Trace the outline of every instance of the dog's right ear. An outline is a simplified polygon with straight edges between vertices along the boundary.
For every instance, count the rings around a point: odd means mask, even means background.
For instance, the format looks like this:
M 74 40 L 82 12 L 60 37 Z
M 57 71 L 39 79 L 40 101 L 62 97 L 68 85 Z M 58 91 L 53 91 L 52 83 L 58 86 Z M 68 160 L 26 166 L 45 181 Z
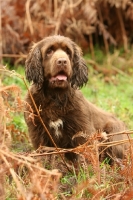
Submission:
M 42 84 L 44 79 L 43 71 L 42 62 L 42 57 L 40 47 L 35 44 L 30 51 L 27 57 L 25 64 L 25 71 L 26 77 L 29 82 L 33 81 L 33 83 L 37 85 L 39 88 Z

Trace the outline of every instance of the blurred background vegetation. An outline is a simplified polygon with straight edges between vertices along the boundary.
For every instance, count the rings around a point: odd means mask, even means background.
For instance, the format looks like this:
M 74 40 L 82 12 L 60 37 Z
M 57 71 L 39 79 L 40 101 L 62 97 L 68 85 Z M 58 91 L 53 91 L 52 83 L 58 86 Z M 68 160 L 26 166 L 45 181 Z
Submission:
M 0 16 L 1 20 L 0 29 L 1 33 L 0 44 L 1 49 L 0 51 L 1 57 L 13 57 L 12 61 L 16 60 L 17 63 L 23 60 L 24 54 L 26 54 L 31 42 L 36 42 L 47 36 L 55 34 L 59 34 L 67 36 L 74 40 L 83 50 L 84 53 L 90 53 L 93 60 L 95 60 L 95 47 L 99 47 L 106 54 L 113 51 L 119 47 L 123 49 L 126 53 L 132 47 L 133 39 L 133 1 L 127 0 L 51 0 L 47 1 L 43 0 L 5 0 L 7 1 L 1 0 L 1 12 Z M 13 55 L 6 55 L 11 54 Z

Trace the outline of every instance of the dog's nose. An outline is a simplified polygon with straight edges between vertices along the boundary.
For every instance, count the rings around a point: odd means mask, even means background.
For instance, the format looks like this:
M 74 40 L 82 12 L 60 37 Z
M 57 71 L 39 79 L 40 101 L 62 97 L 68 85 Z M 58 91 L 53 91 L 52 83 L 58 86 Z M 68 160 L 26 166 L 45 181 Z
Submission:
M 57 65 L 59 66 L 63 66 L 67 65 L 67 61 L 66 58 L 59 58 L 57 61 Z

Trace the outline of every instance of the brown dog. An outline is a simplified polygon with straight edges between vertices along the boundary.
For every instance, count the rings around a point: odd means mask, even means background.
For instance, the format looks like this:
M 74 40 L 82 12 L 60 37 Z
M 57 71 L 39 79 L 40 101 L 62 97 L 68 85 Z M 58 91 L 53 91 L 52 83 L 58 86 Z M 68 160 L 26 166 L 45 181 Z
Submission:
M 73 148 L 84 142 L 79 138 L 72 139 L 75 134 L 79 132 L 82 132 L 88 135 L 88 136 L 95 133 L 99 130 L 108 134 L 125 130 L 124 124 L 112 115 L 98 108 L 84 98 L 78 88 L 82 87 L 88 80 L 88 69 L 82 57 L 80 48 L 72 41 L 69 38 L 57 35 L 48 37 L 37 43 L 33 46 L 26 60 L 26 77 L 29 81 L 33 81 L 30 91 L 39 110 L 41 117 L 57 146 L 63 148 Z M 40 145 L 53 146 L 53 145 L 40 120 L 37 115 L 37 113 L 29 94 L 27 94 L 26 101 L 31 106 L 27 106 L 25 114 L 25 119 L 28 126 L 29 135 L 34 146 L 37 149 Z M 119 158 L 123 158 L 125 145 L 118 145 L 110 148 L 111 156 L 115 156 Z M 114 136 L 109 139 L 111 141 L 118 141 L 124 138 L 126 136 L 120 135 Z M 31 111 L 31 107 L 34 114 L 34 120 L 29 117 Z M 69 153 L 67 155 L 69 159 L 73 158 L 75 154 Z

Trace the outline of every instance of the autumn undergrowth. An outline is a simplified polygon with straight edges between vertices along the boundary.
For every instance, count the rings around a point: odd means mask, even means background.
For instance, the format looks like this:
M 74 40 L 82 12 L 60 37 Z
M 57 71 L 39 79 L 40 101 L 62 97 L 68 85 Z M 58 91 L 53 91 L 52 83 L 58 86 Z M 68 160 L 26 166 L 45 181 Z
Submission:
M 4 176 L 2 179 L 0 186 L 0 193 L 3 189 L 3 197 L 7 200 L 14 200 L 19 199 L 23 200 L 30 199 L 36 200 L 47 199 L 51 200 L 58 199 L 82 199 L 97 199 L 101 200 L 110 199 L 130 199 L 133 195 L 133 187 L 132 182 L 133 178 L 132 159 L 132 150 L 130 149 L 127 153 L 128 157 L 123 161 L 116 160 L 113 166 L 109 165 L 109 160 L 107 159 L 101 163 L 99 161 L 97 155 L 97 149 L 91 146 L 85 146 L 75 151 L 79 153 L 79 162 L 72 164 L 67 161 L 70 171 L 67 170 L 58 154 L 43 154 L 42 156 L 40 152 L 35 152 L 33 149 L 28 136 L 27 129 L 24 119 L 23 114 L 24 97 L 27 91 L 23 79 L 11 72 L 14 70 L 20 75 L 24 76 L 24 67 L 22 66 L 13 67 L 7 66 L 6 68 L 8 72 L 1 70 L 0 75 L 1 83 L 0 87 L 3 101 L 0 105 L 4 112 L 3 121 L 2 123 L 7 132 L 7 140 L 11 135 L 11 140 L 8 142 L 1 145 L 0 153 L 2 162 L 0 164 Z M 105 110 L 114 114 L 123 121 L 124 121 L 129 130 L 133 130 L 133 109 L 132 105 L 133 99 L 133 65 L 132 50 L 126 53 L 119 51 L 115 51 L 111 54 L 105 56 L 101 51 L 96 49 L 95 54 L 95 60 L 91 59 L 90 55 L 84 55 L 89 69 L 89 80 L 86 86 L 82 90 L 83 93 L 88 100 Z M 85 153 L 89 151 L 89 155 Z

